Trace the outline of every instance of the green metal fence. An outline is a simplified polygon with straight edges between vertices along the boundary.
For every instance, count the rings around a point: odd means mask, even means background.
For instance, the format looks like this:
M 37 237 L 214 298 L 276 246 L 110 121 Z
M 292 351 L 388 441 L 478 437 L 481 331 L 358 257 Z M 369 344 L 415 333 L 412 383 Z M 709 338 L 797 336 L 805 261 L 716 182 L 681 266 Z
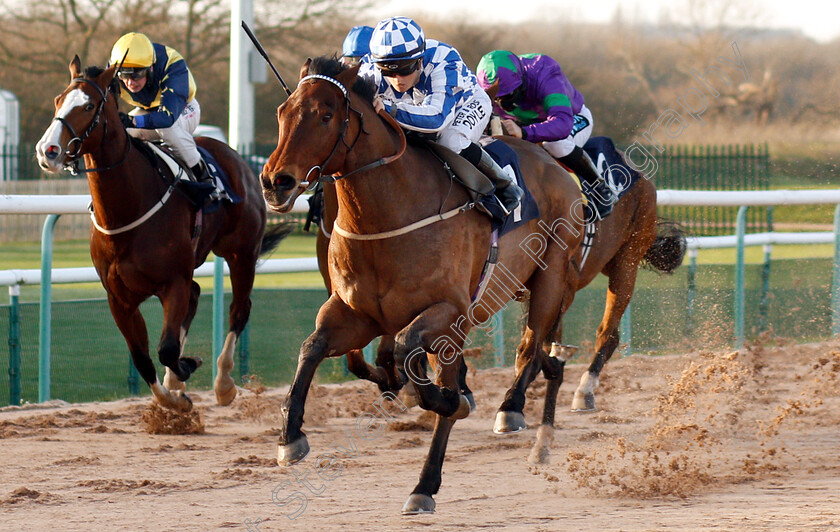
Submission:
M 769 168 L 770 164 L 769 148 L 765 145 L 680 145 L 666 146 L 664 152 L 658 156 L 659 167 L 654 180 L 658 189 L 690 190 L 770 190 Z M 738 207 L 698 206 L 694 207 L 674 206 L 664 206 L 659 209 L 660 216 L 678 221 L 695 236 L 716 236 L 733 234 Z M 770 211 L 765 207 L 753 207 L 748 211 L 747 232 L 754 233 L 772 230 Z
M 632 303 L 633 352 L 669 353 L 689 350 L 722 348 L 734 345 L 734 274 L 731 265 L 702 265 L 697 268 L 692 294 L 688 296 L 688 268 L 682 267 L 671 277 L 641 270 Z M 147 385 L 132 380 L 127 347 L 114 323 L 104 299 L 53 303 L 52 372 L 51 397 L 75 402 L 116 399 L 138 393 L 149 394 Z M 773 260 L 771 284 L 768 291 L 763 264 L 750 264 L 746 269 L 745 331 L 747 339 L 755 339 L 762 331 L 771 330 L 776 335 L 802 342 L 830 338 L 832 334 L 830 290 L 832 270 L 830 259 Z M 268 385 L 277 386 L 291 382 L 301 344 L 312 331 L 317 310 L 327 297 L 324 289 L 255 289 L 249 332 L 238 347 L 235 379 L 241 384 L 243 375 L 256 374 Z M 20 344 L 10 347 L 0 377 L 0 404 L 6 404 L 13 395 L 26 402 L 38 402 L 38 303 L 21 303 L 19 316 L 12 316 L 10 305 L 0 306 L 0 331 L 19 330 Z M 603 312 L 607 280 L 601 276 L 579 293 L 564 320 L 564 342 L 583 346 L 573 363 L 588 361 Z M 482 357 L 468 362 L 479 368 L 513 364 L 520 333 L 522 307 L 512 302 L 503 312 L 504 334 L 502 355 L 497 358 L 495 337 L 477 328 L 470 334 L 471 344 L 465 347 L 481 347 Z M 200 356 L 209 363 L 212 344 L 212 314 L 210 294 L 204 294 L 186 346 L 186 354 Z M 162 324 L 161 308 L 155 299 L 140 307 L 148 326 L 152 350 L 157 344 Z M 346 372 L 344 358 L 326 360 L 318 370 L 319 382 L 335 382 L 353 378 Z M 211 366 L 207 363 L 189 380 L 190 389 L 210 389 L 212 385 Z M 20 376 L 20 390 L 13 389 L 16 376 Z

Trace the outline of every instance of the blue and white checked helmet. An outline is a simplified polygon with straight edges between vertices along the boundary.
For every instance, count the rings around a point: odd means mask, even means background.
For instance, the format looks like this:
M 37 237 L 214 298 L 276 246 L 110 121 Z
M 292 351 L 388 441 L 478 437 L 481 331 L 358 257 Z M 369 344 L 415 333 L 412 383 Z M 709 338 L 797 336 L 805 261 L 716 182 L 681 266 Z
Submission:
M 383 20 L 377 24 L 371 37 L 370 46 L 371 55 L 374 63 L 387 61 L 418 59 L 423 56 L 425 49 L 425 39 L 424 32 L 416 22 L 408 17 L 398 16 Z

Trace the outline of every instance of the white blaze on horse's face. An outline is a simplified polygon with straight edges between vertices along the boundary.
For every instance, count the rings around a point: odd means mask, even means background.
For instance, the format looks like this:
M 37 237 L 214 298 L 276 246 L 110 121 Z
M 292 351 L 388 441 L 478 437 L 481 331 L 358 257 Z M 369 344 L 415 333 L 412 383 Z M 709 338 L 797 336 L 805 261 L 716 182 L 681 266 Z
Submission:
M 36 154 L 39 165 L 43 170 L 50 172 L 57 172 L 64 166 L 63 161 L 65 146 L 61 146 L 61 133 L 64 126 L 59 120 L 53 120 L 36 146 Z M 90 103 L 90 97 L 80 87 L 68 93 L 55 115 L 56 118 L 66 118 L 73 109 Z

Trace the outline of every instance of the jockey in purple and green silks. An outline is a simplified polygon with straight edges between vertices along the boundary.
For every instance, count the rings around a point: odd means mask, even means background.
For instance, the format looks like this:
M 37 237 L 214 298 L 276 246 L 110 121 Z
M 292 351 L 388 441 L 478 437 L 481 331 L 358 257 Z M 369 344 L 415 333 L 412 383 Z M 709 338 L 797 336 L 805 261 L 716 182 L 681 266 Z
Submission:
M 540 143 L 547 152 L 570 168 L 594 189 L 598 198 L 603 197 L 598 206 L 598 219 L 602 218 L 608 214 L 615 200 L 614 195 L 582 148 L 591 135 L 593 124 L 592 114 L 584 103 L 584 98 L 568 79 L 557 62 L 549 56 L 538 54 L 517 55 L 507 50 L 495 50 L 484 55 L 479 62 L 476 73 L 479 83 L 494 100 L 494 110 L 502 119 L 503 130 L 509 135 L 536 143 Z
M 533 142 L 556 141 L 567 138 L 572 132 L 575 114 L 579 114 L 584 105 L 584 99 L 564 74 L 558 63 L 549 56 L 538 54 L 529 54 L 518 56 L 510 52 L 497 50 L 482 57 L 476 72 L 480 84 L 487 90 L 498 80 L 498 90 L 495 95 L 494 109 L 501 117 L 513 119 L 521 126 L 522 138 Z M 562 157 L 567 153 L 558 153 L 555 157 Z

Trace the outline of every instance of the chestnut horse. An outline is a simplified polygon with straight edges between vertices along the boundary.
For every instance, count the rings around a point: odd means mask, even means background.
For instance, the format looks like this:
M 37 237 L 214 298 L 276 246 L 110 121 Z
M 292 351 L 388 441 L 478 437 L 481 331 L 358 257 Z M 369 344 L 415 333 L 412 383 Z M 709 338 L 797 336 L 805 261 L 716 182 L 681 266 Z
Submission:
M 327 254 L 332 293 L 317 315 L 315 330 L 302 344 L 295 377 L 284 402 L 277 461 L 282 465 L 291 465 L 306 457 L 310 448 L 302 429 L 305 401 L 315 370 L 323 359 L 361 348 L 377 336 L 393 334 L 395 366 L 410 376 L 418 393 L 420 406 L 437 414 L 431 447 L 417 484 L 402 510 L 407 514 L 433 512 L 448 438 L 455 421 L 469 414 L 469 401 L 459 393 L 458 378 L 463 340 L 471 327 L 484 325 L 504 305 L 530 291 L 529 315 L 517 358 L 517 378 L 529 382 L 543 365 L 559 319 L 574 297 L 577 273 L 571 262 L 583 237 L 580 191 L 570 176 L 539 146 L 510 138 L 509 143 L 518 156 L 523 174 L 542 215 L 499 239 L 498 262 L 482 298 L 473 302 L 491 246 L 490 219 L 475 210 L 465 190 L 453 185 L 445 168 L 428 150 L 408 146 L 401 128 L 386 114 L 376 115 L 372 107 L 373 87 L 357 76 L 358 67 L 348 69 L 334 59 L 322 57 L 303 65 L 298 87 L 278 109 L 279 142 L 260 175 L 266 201 L 273 210 L 286 213 L 312 180 L 336 180 L 337 218 Z M 528 238 L 538 238 L 542 245 L 527 252 L 519 245 Z M 427 379 L 422 353 L 435 371 L 434 381 Z M 515 401 L 525 400 L 523 387 L 514 391 Z
M 592 226 L 594 237 L 579 247 L 573 261 L 579 271 L 572 290 L 579 291 L 589 284 L 600 272 L 609 278 L 603 318 L 597 330 L 594 355 L 573 396 L 571 411 L 580 413 L 595 411 L 595 393 L 601 371 L 618 346 L 620 321 L 632 298 L 639 267 L 642 263 L 662 273 L 671 273 L 680 265 L 686 250 L 685 236 L 679 226 L 657 218 L 656 190 L 653 182 L 643 176 L 622 197 L 615 205 L 610 215 Z M 554 342 L 548 362 L 543 368 L 547 383 L 544 409 L 535 444 L 528 458 L 529 462 L 544 464 L 549 462 L 549 450 L 553 440 L 555 405 L 558 389 L 562 383 L 565 363 L 577 349 L 559 344 L 562 337 L 562 321 L 558 321 L 554 333 Z M 518 399 L 517 387 L 527 387 L 529 383 L 517 378 L 502 403 L 494 432 L 502 434 L 522 431 L 526 426 L 523 410 L 525 404 Z
M 198 138 L 197 143 L 210 152 L 229 177 L 233 192 L 243 199 L 238 203 L 224 202 L 214 214 L 203 214 L 181 193 L 168 166 L 152 160 L 139 150 L 122 125 L 118 113 L 118 87 L 114 66 L 108 68 L 90 67 L 82 74 L 78 55 L 70 64 L 71 83 L 55 99 L 56 116 L 35 148 L 41 169 L 52 172 L 75 167 L 83 156 L 93 204 L 90 248 L 92 260 L 106 291 L 111 312 L 128 345 L 135 366 L 160 404 L 181 411 L 191 410 L 192 402 L 184 392 L 184 383 L 201 363 L 201 358 L 181 356 L 189 328 L 196 312 L 201 287 L 193 280 L 193 271 L 204 262 L 210 252 L 228 260 L 233 295 L 229 316 L 229 331 L 217 364 L 219 370 L 214 386 L 218 404 L 228 405 L 237 394 L 231 374 L 235 344 L 249 318 L 256 262 L 261 253 L 272 250 L 292 228 L 285 224 L 266 229 L 266 210 L 257 178 L 242 158 L 225 144 L 209 138 Z M 149 352 L 147 328 L 138 306 L 151 296 L 158 296 L 163 308 L 164 324 L 158 350 L 159 361 L 167 368 L 163 387 L 158 380 Z

